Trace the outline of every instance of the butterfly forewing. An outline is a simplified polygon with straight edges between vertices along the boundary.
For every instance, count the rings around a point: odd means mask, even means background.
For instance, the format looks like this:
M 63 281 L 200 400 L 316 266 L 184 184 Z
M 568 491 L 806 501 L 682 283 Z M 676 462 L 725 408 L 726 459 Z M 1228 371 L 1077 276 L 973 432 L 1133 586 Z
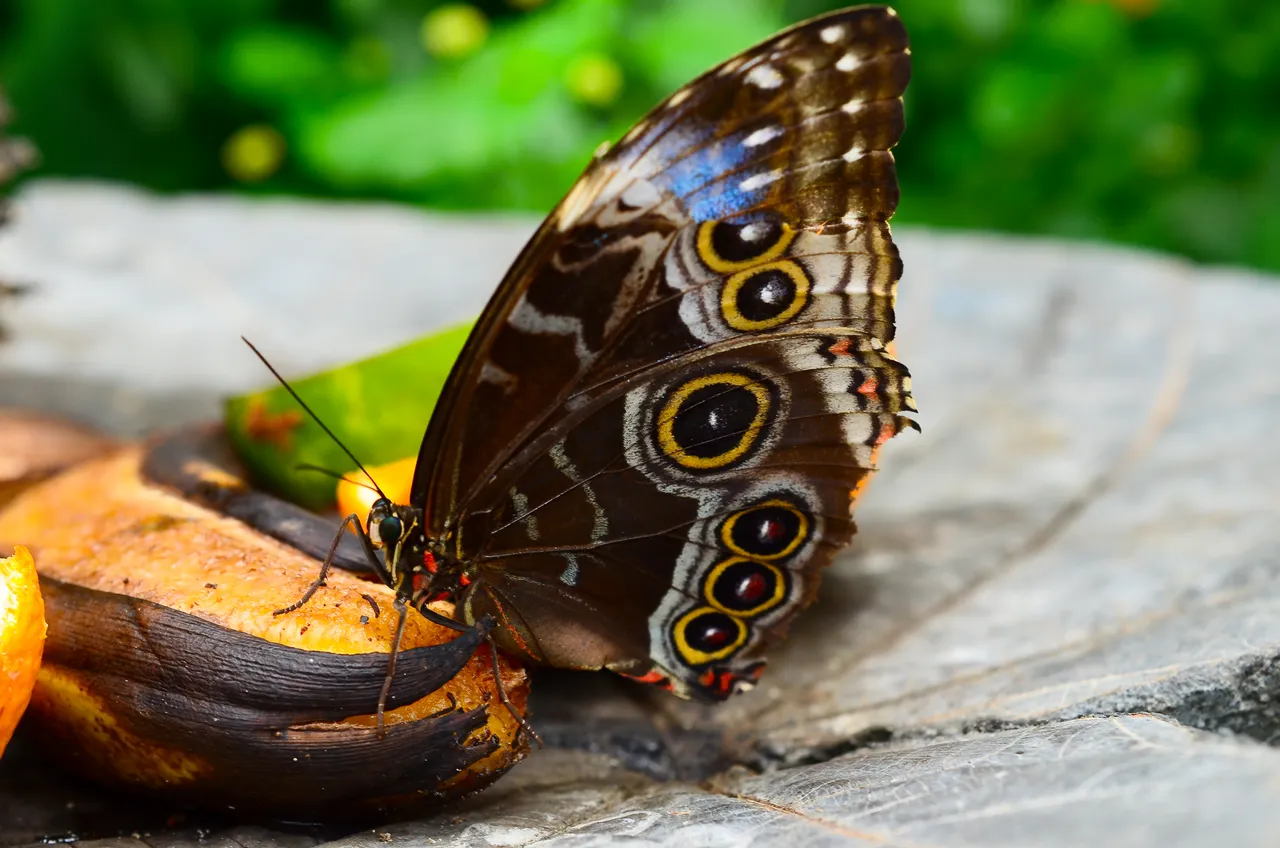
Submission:
M 591 166 L 531 241 L 479 321 L 423 441 L 413 498 L 426 512 L 428 531 L 478 574 L 463 603 L 468 617 L 495 615 L 506 647 L 556 665 L 614 670 L 670 684 L 676 691 L 724 696 L 755 678 L 768 640 L 814 595 L 818 571 L 852 535 L 851 499 L 871 471 L 876 447 L 911 423 L 902 413 L 913 409 L 906 370 L 890 357 L 894 292 L 902 268 L 887 225 L 899 197 L 891 149 L 903 129 L 901 96 L 910 72 L 906 33 L 892 10 L 865 6 L 804 23 L 723 64 L 672 95 Z

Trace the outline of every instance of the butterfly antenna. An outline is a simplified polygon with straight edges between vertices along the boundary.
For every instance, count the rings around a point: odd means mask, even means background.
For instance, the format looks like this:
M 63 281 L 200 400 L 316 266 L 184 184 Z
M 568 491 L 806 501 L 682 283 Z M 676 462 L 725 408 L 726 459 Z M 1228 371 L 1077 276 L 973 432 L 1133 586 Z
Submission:
M 304 401 L 292 387 L 257 348 L 246 338 L 242 336 L 242 340 L 254 353 L 277 380 L 300 406 L 345 454 L 349 457 L 372 484 L 371 489 L 385 500 L 386 496 L 378 486 L 376 481 L 360 461 Z
M 378 490 L 373 486 L 351 478 L 341 473 L 319 466 L 307 463 L 299 463 L 294 466 L 296 470 L 317 472 L 341 481 L 347 482 L 353 485 L 377 492 Z

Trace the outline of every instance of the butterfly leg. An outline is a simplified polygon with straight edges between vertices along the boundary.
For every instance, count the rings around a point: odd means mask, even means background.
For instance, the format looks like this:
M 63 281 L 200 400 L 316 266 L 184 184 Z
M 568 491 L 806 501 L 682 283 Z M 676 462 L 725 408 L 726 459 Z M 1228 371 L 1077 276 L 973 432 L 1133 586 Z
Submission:
M 303 594 L 299 600 L 287 607 L 273 612 L 273 616 L 279 616 L 293 612 L 305 605 L 324 584 L 341 540 L 349 525 L 355 527 L 357 532 L 364 536 L 359 517 L 354 513 L 345 518 L 333 540 L 316 579 Z
M 495 623 L 491 617 L 485 616 L 475 625 L 485 630 L 485 637 L 490 649 L 494 678 L 500 702 L 518 722 L 520 731 L 525 733 L 539 748 L 543 747 L 543 740 L 527 720 L 517 711 L 507 695 L 500 673 L 497 656 L 498 648 L 489 632 Z M 429 620 L 442 626 L 462 632 L 467 632 L 470 628 L 431 609 L 424 602 L 417 606 L 421 614 Z
M 489 644 L 494 679 L 500 701 L 518 723 L 519 727 L 516 738 L 513 743 L 517 741 L 520 732 L 525 733 L 532 742 L 540 749 L 544 747 L 544 742 L 525 717 L 517 711 L 509 699 L 502 681 L 498 660 L 498 649 L 493 638 L 490 634 L 486 634 L 486 640 Z
M 389 657 L 386 676 L 378 698 L 376 717 L 377 725 L 377 738 L 382 739 L 385 735 L 385 710 L 397 664 L 397 658 L 405 629 L 407 620 L 407 606 L 404 600 L 397 597 L 394 603 L 394 607 L 398 615 L 398 622 Z

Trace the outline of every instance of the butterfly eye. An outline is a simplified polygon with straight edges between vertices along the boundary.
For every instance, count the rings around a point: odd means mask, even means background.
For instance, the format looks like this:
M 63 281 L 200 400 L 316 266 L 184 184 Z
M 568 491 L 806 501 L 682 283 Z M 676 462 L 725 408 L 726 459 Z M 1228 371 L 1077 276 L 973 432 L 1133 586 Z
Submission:
M 374 540 L 384 545 L 394 544 L 400 540 L 402 532 L 402 522 L 397 516 L 388 516 L 381 519 L 377 524 L 377 538 Z

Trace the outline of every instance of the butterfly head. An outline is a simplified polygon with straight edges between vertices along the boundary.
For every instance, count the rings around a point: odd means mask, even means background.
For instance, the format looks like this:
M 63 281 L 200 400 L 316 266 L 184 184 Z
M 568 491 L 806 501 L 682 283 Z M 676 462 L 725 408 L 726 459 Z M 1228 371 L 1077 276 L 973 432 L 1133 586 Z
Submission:
M 464 570 L 441 550 L 436 550 L 424 534 L 421 510 L 392 502 L 383 496 L 373 503 L 366 524 L 368 537 L 374 548 L 384 553 L 378 565 L 378 576 L 404 600 L 415 606 L 421 602 L 449 598 L 472 581 Z
M 411 552 L 421 544 L 415 544 L 415 539 L 421 538 L 421 512 L 411 507 L 395 504 L 385 497 L 379 497 L 372 505 L 366 523 L 368 537 L 374 548 L 383 551 L 380 578 L 398 592 L 412 576 L 412 565 L 422 558 L 413 556 Z

